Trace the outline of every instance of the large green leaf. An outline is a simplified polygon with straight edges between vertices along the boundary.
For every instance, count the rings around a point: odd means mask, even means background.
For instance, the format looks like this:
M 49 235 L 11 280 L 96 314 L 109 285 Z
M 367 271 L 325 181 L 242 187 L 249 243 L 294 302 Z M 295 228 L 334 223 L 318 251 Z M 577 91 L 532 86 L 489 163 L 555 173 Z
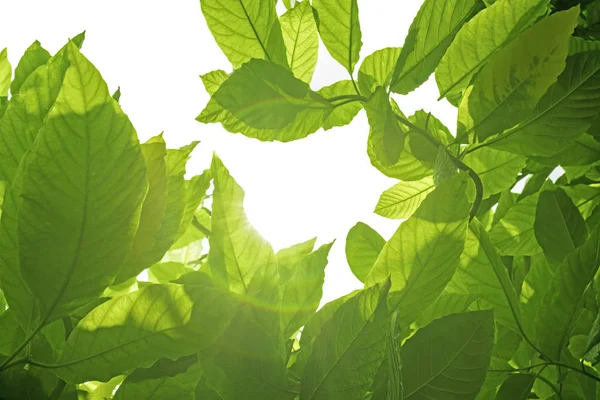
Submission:
M 348 300 L 336 310 L 331 318 L 322 327 L 312 346 L 312 352 L 306 364 L 300 390 L 300 400 L 325 399 L 360 399 L 370 386 L 380 363 L 385 358 L 386 346 L 387 308 L 386 301 L 390 283 L 388 280 L 362 291 Z
M 368 285 L 386 278 L 390 275 L 392 280 L 391 297 L 393 304 L 398 307 L 399 312 L 398 317 L 400 322 L 406 326 L 415 320 L 438 296 L 455 273 L 465 243 L 469 208 L 469 203 L 466 196 L 467 178 L 463 173 L 449 180 L 444 182 L 431 193 L 427 197 L 412 216 L 402 224 L 385 246 L 365 282 Z
M 497 400 L 526 400 L 529 396 L 536 378 L 535 375 L 529 374 L 515 374 L 510 376 L 500 387 L 495 398 Z
M 210 245 L 209 260 L 211 272 L 214 277 L 229 287 L 232 292 L 244 294 L 248 292 L 248 287 L 258 268 L 276 264 L 277 260 L 269 243 L 264 240 L 250 224 L 243 209 L 244 191 L 236 182 L 219 158 L 214 155 L 211 168 L 214 181 L 214 187 L 212 209 L 212 232 L 209 239 Z
M 324 121 L 322 126 L 324 130 L 328 130 L 334 127 L 349 125 L 363 107 L 361 102 L 349 102 L 345 104 L 337 106 L 331 111 Z M 354 93 L 354 87 L 352 81 L 348 80 L 343 80 L 317 90 L 317 93 L 327 99 L 334 98 L 338 96 L 352 95 Z
M 134 128 L 109 93 L 105 83 L 93 65 L 81 55 L 75 44 L 69 43 L 67 49 L 70 66 L 66 73 L 61 90 L 42 127 L 25 165 L 21 193 L 22 201 L 18 215 L 18 238 L 21 269 L 25 280 L 38 299 L 46 321 L 65 315 L 99 296 L 113 281 L 129 250 L 138 224 L 142 200 L 147 191 L 145 163 Z
M 491 311 L 478 311 L 467 313 L 450 315 L 437 320 L 420 330 L 402 346 L 403 382 L 404 400 L 429 399 L 434 400 L 451 399 L 471 400 L 476 397 L 485 379 L 486 373 L 489 368 L 494 340 L 494 319 Z
M 363 283 L 372 267 L 375 263 L 386 242 L 379 233 L 365 223 L 359 222 L 349 230 L 346 240 L 345 251 L 348 264 L 355 277 Z
M 338 61 L 351 75 L 360 56 L 360 50 L 362 45 L 360 24 L 358 14 L 358 7 L 357 0 L 338 0 L 334 1 L 324 0 L 313 0 L 313 6 L 317 12 L 318 16 L 317 22 L 321 39 L 332 57 Z
M 477 0 L 426 0 L 421 7 L 411 26 L 402 51 L 400 55 L 393 75 L 391 88 L 395 93 L 406 94 L 415 89 L 425 82 L 434 71 L 448 47 L 461 27 L 472 15 L 478 5 Z
M 552 157 L 585 133 L 599 113 L 600 101 L 600 51 L 575 54 L 567 58 L 566 67 L 557 80 L 540 100 L 533 111 L 521 123 L 509 130 L 495 137 L 490 138 L 489 144 L 494 147 L 511 151 L 519 154 Z
M 511 188 L 515 182 L 518 174 L 526 166 L 526 160 L 524 157 L 503 151 L 482 147 L 466 155 L 463 159 L 464 163 L 473 169 L 479 176 L 483 184 L 483 198 L 485 198 Z
M 208 26 L 220 48 L 235 68 L 252 59 L 266 59 L 287 67 L 286 53 L 280 25 L 275 8 L 275 2 L 271 0 L 201 0 L 200 5 Z
M 459 108 L 458 138 L 464 139 L 474 134 L 480 141 L 511 127 L 525 119 L 564 69 L 568 50 L 569 38 L 577 22 L 579 7 L 566 11 L 556 13 L 540 21 L 492 56 L 489 62 L 477 75 L 472 85 L 467 90 Z
M 41 46 L 40 42 L 36 40 L 29 46 L 17 65 L 14 72 L 14 78 L 11 84 L 10 89 L 11 95 L 14 96 L 19 92 L 22 85 L 30 74 L 31 74 L 39 67 L 47 63 L 51 57 L 49 53 Z
M 316 237 L 309 240 L 280 250 L 276 254 L 280 276 L 282 281 L 282 283 L 287 281 L 293 275 L 298 263 L 302 262 L 305 257 L 312 253 L 316 242 Z
M 389 218 L 398 219 L 402 219 L 410 217 L 430 192 L 434 190 L 434 184 L 431 176 L 421 180 L 409 182 L 400 182 L 383 192 L 380 197 L 377 205 L 375 209 L 376 214 Z
M 472 77 L 490 58 L 493 54 L 516 37 L 521 32 L 532 24 L 547 11 L 549 0 L 500 0 L 480 12 L 462 27 L 449 47 L 435 71 L 435 75 L 441 97 L 450 97 L 464 91 Z
M 378 50 L 366 57 L 360 67 L 358 74 L 358 85 L 361 92 L 364 96 L 369 96 L 380 86 L 387 89 L 391 83 L 392 75 L 397 61 L 400 54 L 401 48 L 395 47 L 391 47 Z
M 228 326 L 237 308 L 235 299 L 228 294 L 209 286 L 195 286 L 185 287 L 173 284 L 152 285 L 129 294 L 109 300 L 93 310 L 81 320 L 70 335 L 63 352 L 57 361 L 54 371 L 64 380 L 71 383 L 77 383 L 93 380 L 105 381 L 134 367 L 148 367 L 161 358 L 175 359 L 182 356 L 192 354 L 212 344 Z
M 590 236 L 588 241 L 564 259 L 559 265 L 544 298 L 542 306 L 537 314 L 536 327 L 539 347 L 543 353 L 556 361 L 560 358 L 568 343 L 570 332 L 573 328 L 582 307 L 585 293 L 600 265 L 600 231 L 598 227 Z
M 558 188 L 554 190 L 543 191 L 540 195 L 536 210 L 536 216 L 534 226 L 534 230 L 537 241 L 544 252 L 548 260 L 555 263 L 560 263 L 571 253 L 578 247 L 585 243 L 588 237 L 588 231 L 585 222 L 577 208 L 562 189 Z
M 287 52 L 287 59 L 291 70 L 296 77 L 309 84 L 317 64 L 319 39 L 317 27 L 313 15 L 313 9 L 308 1 L 303 2 L 297 2 L 293 9 L 289 10 L 284 14 L 280 18 L 283 37 Z

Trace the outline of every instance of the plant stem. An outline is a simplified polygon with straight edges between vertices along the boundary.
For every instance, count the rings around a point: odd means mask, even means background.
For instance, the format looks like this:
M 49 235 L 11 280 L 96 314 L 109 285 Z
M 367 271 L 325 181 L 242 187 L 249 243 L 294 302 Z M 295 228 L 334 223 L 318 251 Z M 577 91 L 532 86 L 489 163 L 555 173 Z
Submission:
M 341 100 L 353 99 L 357 101 L 366 102 L 369 100 L 366 97 L 354 95 L 341 95 L 325 99 L 330 102 L 333 102 Z
M 66 385 L 65 381 L 61 379 L 57 383 L 49 398 L 49 400 L 59 400 L 62 393 Z
M 537 379 L 538 379 L 547 384 L 560 400 L 563 400 L 562 396 L 559 389 L 550 381 L 546 378 L 540 375 L 536 376 L 536 378 Z
M 490 372 L 512 372 L 529 371 L 534 368 L 539 367 L 545 367 L 549 365 L 548 361 L 543 363 L 535 364 L 530 366 L 521 368 L 503 369 L 497 369 L 499 370 L 492 369 L 487 370 Z

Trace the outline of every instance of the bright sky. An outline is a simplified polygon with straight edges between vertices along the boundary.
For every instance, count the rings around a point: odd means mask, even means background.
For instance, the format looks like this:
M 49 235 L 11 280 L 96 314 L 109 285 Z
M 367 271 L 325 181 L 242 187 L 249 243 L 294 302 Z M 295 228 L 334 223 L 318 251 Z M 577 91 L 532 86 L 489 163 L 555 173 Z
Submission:
M 319 245 L 337 239 L 330 255 L 323 300 L 333 299 L 361 286 L 349 270 L 344 254 L 345 238 L 349 229 L 358 221 L 368 223 L 388 239 L 399 224 L 372 214 L 380 193 L 395 183 L 370 165 L 366 152 L 368 125 L 364 111 L 348 126 L 324 132 L 320 131 L 300 141 L 288 143 L 264 143 L 226 132 L 220 125 L 203 125 L 194 120 L 209 99 L 198 76 L 215 69 L 231 70 L 230 65 L 211 36 L 201 13 L 198 0 L 161 1 L 157 0 L 19 0 L 0 2 L 0 48 L 7 47 L 13 68 L 26 48 L 36 39 L 53 54 L 69 38 L 86 29 L 86 39 L 82 51 L 97 67 L 112 90 L 121 87 L 121 105 L 132 121 L 142 141 L 163 131 L 169 147 L 178 147 L 194 140 L 201 141 L 188 164 L 188 174 L 198 174 L 209 166 L 211 154 L 216 151 L 246 192 L 245 208 L 251 222 L 276 250 L 317 236 Z M 412 20 L 423 0 L 358 0 L 363 39 L 362 58 L 380 48 L 402 46 Z M 410 95 L 395 97 L 403 112 L 408 115 L 421 108 L 431 112 L 454 131 L 457 111 L 445 101 L 437 102 L 438 92 L 432 79 Z M 330 57 L 325 48 L 321 45 L 317 69 L 311 86 L 315 89 L 347 78 L 347 72 Z

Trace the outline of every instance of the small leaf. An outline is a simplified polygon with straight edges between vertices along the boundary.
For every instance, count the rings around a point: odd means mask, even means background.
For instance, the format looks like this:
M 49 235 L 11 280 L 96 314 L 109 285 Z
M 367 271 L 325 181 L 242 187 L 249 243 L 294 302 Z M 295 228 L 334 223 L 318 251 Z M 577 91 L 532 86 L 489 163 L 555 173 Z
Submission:
M 355 117 L 363 109 L 362 103 L 355 101 L 335 107 L 323 122 L 323 129 L 328 130 L 334 127 L 344 126 L 350 124 Z M 354 88 L 351 80 L 343 80 L 322 88 L 316 92 L 327 99 L 334 98 L 337 96 L 350 95 L 354 94 Z
M 363 283 L 366 277 L 377 259 L 385 244 L 385 240 L 371 227 L 361 222 L 359 222 L 349 231 L 346 240 L 345 252 L 348 263 L 355 277 Z
M 5 47 L 0 53 L 0 97 L 7 97 L 11 83 L 12 71 L 12 67 L 8 59 L 7 49 Z
M 514 374 L 509 376 L 507 380 L 500 386 L 495 398 L 497 400 L 524 400 L 528 399 L 534 384 L 536 378 L 535 375 L 529 374 Z
M 200 76 L 203 84 L 208 94 L 212 96 L 218 89 L 222 84 L 224 82 L 229 78 L 229 74 L 222 70 L 215 70 Z
M 317 64 L 319 39 L 317 27 L 313 15 L 313 9 L 308 1 L 303 2 L 297 2 L 295 6 L 280 17 L 281 26 L 283 34 L 283 38 L 287 52 L 287 59 L 291 70 L 297 78 L 309 84 Z
M 482 181 L 484 190 L 483 193 L 483 198 L 487 198 L 495 194 L 511 188 L 514 184 L 519 173 L 526 166 L 526 158 L 508 152 L 482 147 L 466 155 L 463 159 L 464 163 L 470 167 L 478 174 Z
M 400 182 L 383 192 L 379 199 L 378 203 L 375 209 L 375 213 L 388 218 L 397 219 L 402 219 L 410 217 L 430 192 L 434 190 L 434 185 L 431 176 L 421 180 L 409 182 Z
M 47 63 L 51 57 L 47 50 L 42 47 L 39 41 L 36 40 L 29 46 L 20 60 L 14 72 L 14 78 L 11 84 L 10 89 L 11 95 L 14 96 L 19 92 L 22 85 L 29 76 L 39 67 Z
M 400 54 L 401 48 L 386 48 L 376 51 L 365 58 L 360 67 L 358 75 L 358 85 L 363 96 L 369 96 L 380 86 L 387 89 L 390 85 L 394 68 Z

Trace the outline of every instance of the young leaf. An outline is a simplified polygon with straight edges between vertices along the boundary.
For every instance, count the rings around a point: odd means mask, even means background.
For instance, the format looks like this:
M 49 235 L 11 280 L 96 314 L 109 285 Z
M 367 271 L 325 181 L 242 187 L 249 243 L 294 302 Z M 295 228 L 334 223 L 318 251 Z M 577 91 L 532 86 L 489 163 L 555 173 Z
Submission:
M 360 67 L 358 74 L 358 85 L 363 96 L 369 96 L 380 86 L 387 89 L 391 83 L 392 75 L 397 61 L 400 54 L 401 48 L 386 48 L 376 51 L 365 58 Z
M 355 277 L 362 282 L 364 282 L 371 269 L 384 246 L 386 242 L 379 233 L 369 226 L 361 222 L 359 222 L 349 231 L 346 240 L 345 252 L 348 263 Z
M 200 3 L 202 12 L 206 20 L 207 24 L 217 43 L 223 52 L 236 69 L 246 62 L 252 59 L 265 59 L 287 67 L 286 53 L 279 21 L 276 14 L 275 1 L 271 0 L 252 1 L 248 0 L 202 0 Z
M 291 70 L 296 77 L 309 84 L 317 64 L 319 39 L 317 27 L 313 15 L 313 9 L 308 1 L 297 2 L 293 9 L 288 10 L 280 19 L 283 37 L 287 52 L 287 59 Z
M 342 0 L 334 2 L 326 0 L 313 0 L 313 6 L 317 12 L 318 17 L 317 22 L 321 39 L 332 57 L 337 61 L 352 75 L 355 66 L 360 56 L 360 50 L 362 45 L 360 24 L 358 14 L 358 7 L 357 0 Z
M 587 241 L 588 235 L 588 230 L 584 220 L 576 207 L 571 200 L 562 189 L 558 188 L 554 190 L 543 191 L 540 195 L 536 210 L 536 216 L 534 226 L 534 230 L 537 241 L 547 257 L 548 261 L 555 263 L 560 263 L 571 253 L 577 248 Z
M 222 84 L 224 82 L 229 78 L 229 74 L 222 70 L 215 70 L 200 76 L 201 79 L 207 93 L 212 96 L 218 89 Z
M 405 400 L 428 399 L 442 398 L 440 392 L 449 398 L 474 399 L 482 386 L 490 363 L 494 339 L 494 319 L 491 311 L 478 311 L 466 313 L 450 315 L 437 320 L 420 330 L 402 346 L 403 374 L 403 391 Z
M 600 264 L 600 230 L 596 229 L 585 244 L 578 248 L 560 263 L 544 298 L 542 306 L 537 314 L 536 327 L 540 349 L 551 359 L 559 360 L 568 343 L 569 334 L 572 329 L 583 304 L 585 292 L 597 271 Z
M 392 80 L 391 88 L 394 93 L 407 94 L 425 82 L 434 71 L 445 52 L 459 30 L 472 15 L 478 5 L 476 0 L 426 0 L 421 7 L 410 28 L 395 68 Z
M 47 63 L 51 57 L 47 50 L 42 47 L 39 41 L 36 40 L 29 46 L 17 65 L 14 72 L 14 78 L 11 84 L 10 89 L 11 95 L 14 96 L 19 92 L 22 85 L 30 74 L 31 74 L 39 67 Z
M 355 117 L 363 109 L 362 103 L 355 101 L 335 107 L 323 122 L 323 129 L 328 130 L 334 127 L 344 126 L 350 124 Z M 322 88 L 316 92 L 327 99 L 334 98 L 338 96 L 351 95 L 354 93 L 354 89 L 352 81 L 348 80 L 343 80 Z
M 434 185 L 431 177 L 427 177 L 421 180 L 409 182 L 400 182 L 383 192 L 379 199 L 378 203 L 375 209 L 375 213 L 388 218 L 397 219 L 409 218 L 419 206 L 429 193 L 434 190 Z
M 282 129 L 294 122 L 302 111 L 311 111 L 324 119 L 334 107 L 317 93 L 313 92 L 307 84 L 295 78 L 291 72 L 276 64 L 267 61 L 255 59 L 245 64 L 233 73 L 219 88 L 214 94 L 213 97 L 217 103 L 247 125 L 259 129 Z
M 450 97 L 463 91 L 468 85 L 470 79 L 490 58 L 493 54 L 515 38 L 525 29 L 531 25 L 547 11 L 549 0 L 501 0 L 484 9 L 476 15 L 461 28 L 437 67 L 435 71 L 435 76 L 440 93 L 440 97 Z
M 422 110 L 417 110 L 415 114 L 409 117 L 409 121 L 414 125 L 418 127 L 425 132 L 438 143 L 444 146 L 450 145 L 455 140 L 448 128 L 434 116 Z M 415 157 L 426 165 L 433 167 L 437 161 L 439 148 L 421 134 L 408 127 L 408 140 L 410 148 Z
M 524 120 L 564 69 L 568 50 L 569 38 L 577 22 L 580 8 L 576 7 L 568 11 L 556 13 L 542 20 L 519 36 L 509 44 L 492 56 L 489 63 L 481 70 L 465 94 L 459 107 L 459 120 L 457 137 L 461 139 L 468 138 L 473 132 L 480 142 Z
M 479 176 L 483 184 L 483 198 L 487 198 L 495 194 L 511 188 L 515 182 L 517 176 L 521 170 L 525 167 L 526 163 L 525 157 L 506 152 L 488 148 L 482 147 L 466 155 L 463 159 L 464 163 L 473 169 Z
M 21 195 L 23 199 L 18 216 L 18 238 L 21 268 L 25 281 L 39 300 L 45 323 L 61 317 L 99 296 L 113 281 L 129 250 L 139 221 L 140 206 L 147 189 L 145 164 L 134 129 L 126 116 L 111 97 L 101 76 L 89 61 L 82 56 L 75 44 L 69 43 L 66 48 L 70 66 L 66 73 L 61 90 L 39 133 L 24 170 Z
M 455 273 L 465 242 L 469 208 L 469 204 L 466 195 L 466 174 L 460 174 L 437 187 L 423 202 L 412 216 L 402 224 L 385 246 L 365 282 L 367 286 L 384 279 L 391 274 L 392 280 L 391 301 L 399 311 L 399 322 L 406 326 L 415 320 L 438 296 Z
M 7 97 L 11 83 L 12 71 L 12 67 L 8 59 L 7 49 L 5 47 L 0 53 L 0 97 Z
M 222 333 L 229 324 L 237 308 L 235 300 L 231 295 L 208 286 L 190 286 L 189 288 L 173 284 L 151 285 L 132 293 L 109 300 L 93 310 L 81 320 L 69 337 L 64 350 L 54 367 L 58 376 L 70 383 L 78 383 L 93 380 L 105 381 L 134 367 L 148 367 L 163 357 L 172 359 L 191 354 L 212 344 Z
M 528 399 L 534 384 L 536 378 L 535 375 L 529 374 L 514 374 L 509 376 L 507 380 L 500 386 L 495 398 L 497 400 L 524 400 Z
M 386 348 L 387 309 L 386 302 L 390 284 L 388 280 L 362 291 L 342 304 L 334 313 L 330 320 L 324 324 L 312 347 L 312 351 L 305 368 L 300 390 L 300 400 L 333 399 L 351 399 L 360 398 L 370 386 L 380 363 L 384 359 Z

